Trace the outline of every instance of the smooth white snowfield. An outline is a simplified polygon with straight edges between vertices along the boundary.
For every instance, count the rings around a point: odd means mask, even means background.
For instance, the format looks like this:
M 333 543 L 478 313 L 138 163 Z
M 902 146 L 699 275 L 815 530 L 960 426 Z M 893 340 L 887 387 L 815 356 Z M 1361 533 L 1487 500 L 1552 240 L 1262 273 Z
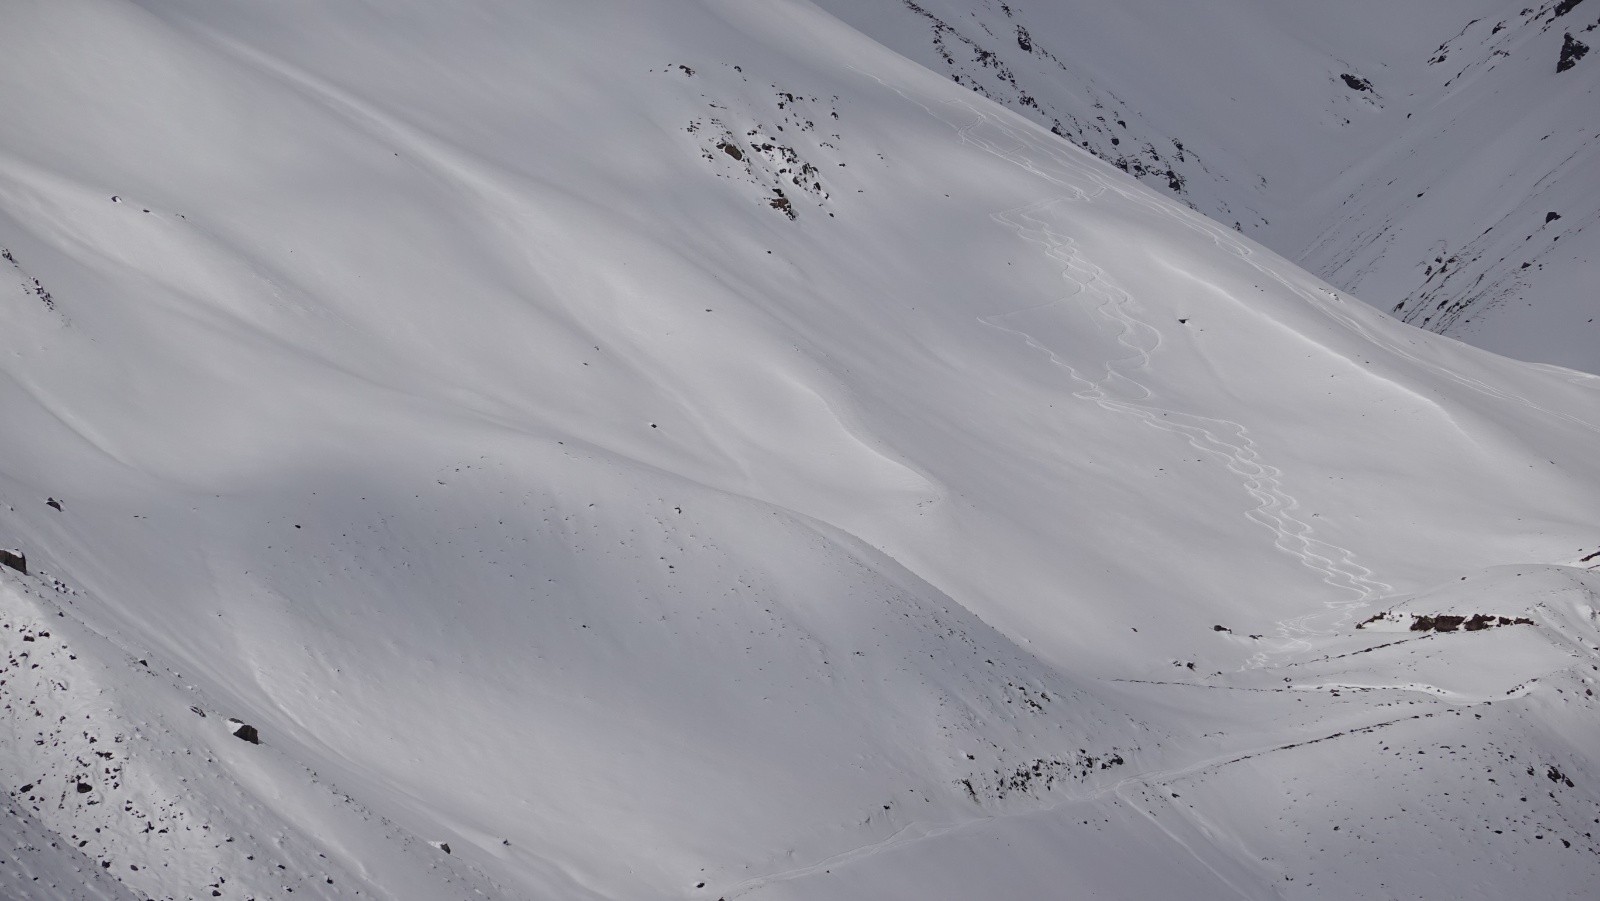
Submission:
M 21 897 L 765 898 L 1589 898 L 1600 874 L 1600 730 L 1595 699 L 1600 533 L 1600 384 L 1575 372 L 1514 362 L 1404 326 L 800 1 L 359 4 L 43 1 L 10 4 L 0 39 L 0 239 L 0 546 L 26 552 L 30 574 L 0 569 L 0 785 L 7 793 L 0 894 Z M 1408 612 L 1533 620 L 1474 631 L 1397 633 Z M 260 745 L 232 736 L 229 717 L 257 727 Z

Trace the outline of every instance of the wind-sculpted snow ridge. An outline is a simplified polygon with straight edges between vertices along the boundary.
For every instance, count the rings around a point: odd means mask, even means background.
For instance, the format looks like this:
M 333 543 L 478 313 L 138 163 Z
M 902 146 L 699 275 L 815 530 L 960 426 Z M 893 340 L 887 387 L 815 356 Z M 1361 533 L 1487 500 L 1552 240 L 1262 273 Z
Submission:
M 0 36 L 0 375 L 0 786 L 8 803 L 0 897 L 749 899 L 1130 897 L 1183 898 L 1570 896 L 1595 883 L 1595 603 L 1600 487 L 1596 393 L 1569 373 L 1507 361 L 1394 322 L 1267 251 L 800 0 L 660 0 L 297 5 L 78 0 L 17 5 Z M 922 3 L 979 52 L 1008 40 L 1043 66 L 1078 66 L 1030 12 L 990 2 L 971 23 Z M 1316 77 L 1350 118 L 1401 102 L 1379 68 L 1360 60 Z M 1089 125 L 1113 148 L 1152 121 Z
M 1536 4 L 1491 0 L 1468 9 L 1446 0 L 1336 7 L 1296 0 L 1268 8 L 1228 1 L 1189 11 L 1153 0 L 1133 0 L 1111 7 L 1090 2 L 998 3 L 987 0 L 877 0 L 829 4 L 836 14 L 973 91 L 1029 118 L 1227 226 L 1249 234 L 1375 306 L 1411 323 L 1523 359 L 1547 361 L 1591 371 L 1600 366 L 1594 307 L 1583 287 L 1586 262 L 1593 259 L 1597 232 L 1593 100 L 1600 69 L 1582 55 L 1600 19 L 1591 7 L 1550 0 Z
M 1091 200 L 1110 190 L 1121 198 L 1210 238 L 1220 249 L 1237 256 L 1258 271 L 1335 321 L 1399 356 L 1490 397 L 1509 400 L 1600 434 L 1600 425 L 1565 412 L 1549 409 L 1533 400 L 1417 356 L 1401 342 L 1365 324 L 1342 308 L 1346 299 L 1336 294 L 1323 295 L 1309 291 L 1274 268 L 1258 261 L 1250 247 L 1212 221 L 1155 200 L 1151 195 L 1118 185 L 1081 162 L 1072 160 L 1073 149 L 1045 144 L 1032 135 L 1024 136 L 994 115 L 979 112 L 964 102 L 952 102 L 950 106 L 974 117 L 967 124 L 958 124 L 928 109 L 961 135 L 962 140 L 1015 164 L 1044 179 L 1070 191 L 1059 200 Z M 1593 379 L 1578 373 L 1573 382 L 1588 385 Z M 997 214 L 1008 227 L 1018 228 L 1001 214 Z M 1137 351 L 1147 359 L 1149 351 L 1141 348 Z M 983 136 L 987 132 L 998 136 L 992 139 Z

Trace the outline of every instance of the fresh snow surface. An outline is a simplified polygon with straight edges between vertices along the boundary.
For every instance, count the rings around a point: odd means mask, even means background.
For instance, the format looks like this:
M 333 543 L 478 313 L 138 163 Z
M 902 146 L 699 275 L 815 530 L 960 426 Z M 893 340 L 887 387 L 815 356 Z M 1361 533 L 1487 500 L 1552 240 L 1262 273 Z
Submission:
M 0 896 L 23 898 L 761 899 L 1180 898 L 1592 898 L 1600 877 L 1600 573 L 1600 384 L 1574 371 L 1515 362 L 1403 324 L 877 40 L 816 6 L 792 0 L 386 3 L 20 0 L 0 28 L 0 546 L 26 554 L 28 573 L 0 567 Z M 1481 615 L 1493 628 L 1412 631 L 1422 617 Z
M 1562 69 L 1568 46 L 1600 46 L 1600 4 L 1555 0 L 1340 0 L 1228 0 L 1183 4 L 1164 0 L 819 0 L 820 4 L 891 48 L 1016 111 L 1224 224 L 1230 224 L 1372 304 L 1404 320 L 1514 357 L 1600 372 L 1600 304 L 1592 277 L 1600 250 L 1600 55 L 1585 53 Z

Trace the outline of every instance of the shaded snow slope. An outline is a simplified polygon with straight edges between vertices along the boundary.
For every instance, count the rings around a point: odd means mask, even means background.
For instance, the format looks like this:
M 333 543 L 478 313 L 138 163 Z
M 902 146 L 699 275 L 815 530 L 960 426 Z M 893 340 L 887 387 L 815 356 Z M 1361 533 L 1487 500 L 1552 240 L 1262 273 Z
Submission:
M 824 6 L 901 53 L 1016 111 L 1224 224 L 1239 228 L 1373 305 L 1405 320 L 1515 357 L 1600 372 L 1600 309 L 1590 283 L 1600 246 L 1594 228 L 1600 196 L 1594 156 L 1600 131 L 1600 58 L 1576 50 L 1600 40 L 1600 9 L 1566 0 L 1393 3 L 1231 2 L 1184 6 L 1148 0 L 1112 4 L 976 0 L 823 1 Z
M 49 882 L 66 898 L 86 861 L 137 897 L 538 897 L 971 897 L 1031 897 L 1067 878 L 1108 896 L 1277 897 L 1347 879 L 1352 895 L 1427 894 L 1429 884 L 1574 891 L 1600 867 L 1572 818 L 1594 805 L 1592 742 L 1562 714 L 1592 704 L 1592 575 L 1555 569 L 1560 618 L 1364 653 L 1395 638 L 1354 625 L 1417 592 L 1492 564 L 1575 564 L 1600 547 L 1600 395 L 1575 374 L 1512 362 L 1403 325 L 805 3 L 395 4 L 386 8 L 76 0 L 20 5 L 0 43 L 0 240 L 11 268 L 0 301 L 0 544 L 27 553 L 29 574 L 5 570 L 0 635 L 27 671 L 1 685 L 12 708 L 0 771 L 15 817 L 4 879 Z M 1566 795 L 1512 802 L 1449 766 L 1420 784 L 1410 761 L 1353 741 L 1534 756 L 1573 778 Z M 1558 830 L 1570 850 L 1429 838 L 1471 815 Z M 1307 848 L 1334 814 L 1306 798 L 1342 797 L 1374 843 Z M 1395 827 L 1396 798 L 1459 784 Z M 1396 848 L 1433 862 L 1424 873 L 1373 866 Z M 1508 586 L 1488 613 L 1522 616 L 1531 605 Z M 1476 653 L 1511 661 L 1469 679 Z M 259 745 L 230 735 L 229 717 L 257 728 Z

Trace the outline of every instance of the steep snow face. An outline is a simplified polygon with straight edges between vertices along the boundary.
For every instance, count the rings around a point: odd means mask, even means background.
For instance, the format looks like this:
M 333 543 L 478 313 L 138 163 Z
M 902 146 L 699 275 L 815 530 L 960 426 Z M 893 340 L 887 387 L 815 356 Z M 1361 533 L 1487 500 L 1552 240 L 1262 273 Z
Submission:
M 1390 144 L 1337 179 L 1325 201 L 1340 197 L 1338 210 L 1314 226 L 1318 232 L 1299 256 L 1307 266 L 1404 320 L 1518 358 L 1600 372 L 1600 307 L 1590 284 L 1600 252 L 1600 123 L 1592 112 L 1600 106 L 1600 65 L 1575 65 L 1563 48 L 1574 32 L 1593 42 L 1600 33 L 1600 8 L 1561 2 L 1532 7 L 1516 4 L 1467 22 L 1431 55 L 1408 103 L 1406 124 Z
M 0 783 L 11 795 L 17 864 L 3 873 L 68 897 L 86 866 L 135 895 L 519 897 L 1025 897 L 1067 878 L 1112 894 L 1274 897 L 1363 872 L 1367 893 L 1450 894 L 1452 887 L 1582 889 L 1600 861 L 1569 818 L 1593 803 L 1594 743 L 1562 717 L 1592 705 L 1592 578 L 1580 568 L 1542 569 L 1566 606 L 1542 619 L 1517 595 L 1475 612 L 1534 622 L 1407 642 L 1355 623 L 1490 563 L 1589 566 L 1598 542 L 1600 395 L 1576 374 L 1515 363 L 1403 325 L 806 3 L 260 5 L 79 0 L 21 5 L 0 43 L 0 239 L 9 269 L 0 360 L 0 543 L 27 555 L 27 572 L 4 570 L 0 634 L 13 657 Z M 1515 803 L 1467 780 L 1501 751 L 1559 768 L 1568 794 Z M 1491 844 L 1493 831 L 1439 848 L 1440 829 L 1560 821 L 1571 854 Z M 1473 746 L 1425 782 L 1376 740 Z M 1334 792 L 1375 844 L 1305 846 L 1329 824 Z M 1426 873 L 1372 866 L 1396 846 L 1435 862 Z M 1451 791 L 1396 827 L 1394 801 Z
M 1600 37 L 1600 10 L 1569 2 L 1260 3 L 1249 0 L 1184 8 L 1142 0 L 1120 4 L 998 2 L 994 0 L 882 0 L 866 3 L 823 2 L 830 10 L 900 51 L 980 94 L 1005 105 L 1224 224 L 1233 225 L 1367 301 L 1408 321 L 1516 357 L 1600 372 L 1600 311 L 1586 282 L 1599 252 L 1593 227 L 1600 200 L 1595 154 L 1600 70 L 1580 49 Z

